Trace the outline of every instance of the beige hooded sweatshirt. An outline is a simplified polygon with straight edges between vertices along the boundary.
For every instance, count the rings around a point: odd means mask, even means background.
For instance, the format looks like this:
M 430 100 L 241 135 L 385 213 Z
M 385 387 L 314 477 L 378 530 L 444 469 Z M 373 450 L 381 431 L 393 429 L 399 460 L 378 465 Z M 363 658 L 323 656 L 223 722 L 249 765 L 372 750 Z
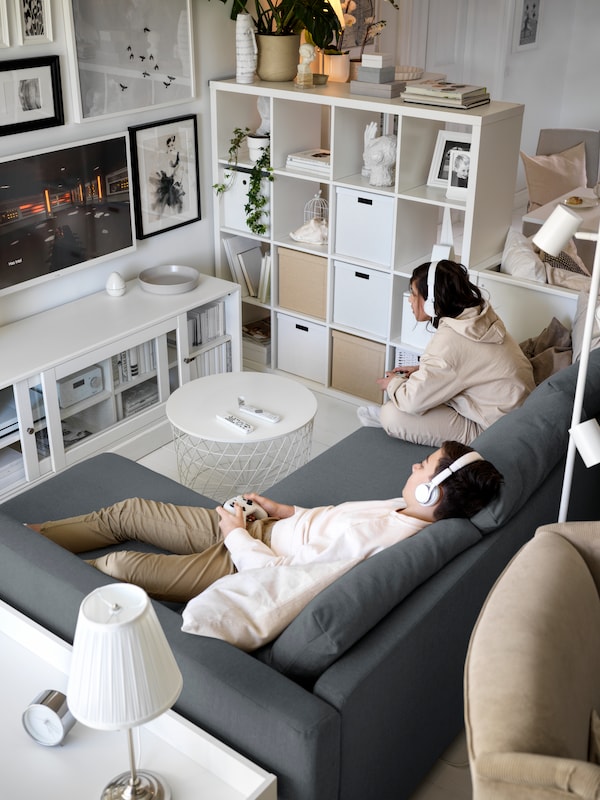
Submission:
M 465 309 L 457 318 L 441 317 L 438 328 L 421 356 L 419 369 L 408 378 L 400 376 L 392 378 L 387 390 L 392 403 L 400 410 L 408 414 L 420 415 L 437 406 L 446 404 L 462 416 L 486 428 L 503 415 L 520 405 L 535 387 L 531 365 L 517 343 L 508 333 L 502 321 L 487 302 L 481 312 L 477 307 Z

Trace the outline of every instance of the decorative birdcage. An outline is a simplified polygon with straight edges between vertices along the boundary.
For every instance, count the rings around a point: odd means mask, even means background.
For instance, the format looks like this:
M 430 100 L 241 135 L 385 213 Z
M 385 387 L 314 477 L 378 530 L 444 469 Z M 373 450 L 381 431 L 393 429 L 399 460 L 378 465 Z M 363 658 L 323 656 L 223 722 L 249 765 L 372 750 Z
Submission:
M 320 189 L 319 192 L 309 201 L 305 204 L 304 211 L 304 223 L 306 223 L 313 219 L 321 220 L 328 223 L 329 204 L 327 200 L 323 199 L 321 196 L 322 193 Z

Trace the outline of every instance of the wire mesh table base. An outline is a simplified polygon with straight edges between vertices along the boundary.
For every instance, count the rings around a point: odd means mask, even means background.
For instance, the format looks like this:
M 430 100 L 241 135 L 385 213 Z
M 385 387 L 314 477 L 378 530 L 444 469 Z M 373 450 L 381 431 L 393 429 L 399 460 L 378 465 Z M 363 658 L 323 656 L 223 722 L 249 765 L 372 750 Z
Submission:
M 262 492 L 307 462 L 311 453 L 313 418 L 296 430 L 271 439 L 249 442 L 224 442 L 195 437 L 172 426 L 180 482 L 220 502 L 224 502 L 235 495 L 249 491 Z

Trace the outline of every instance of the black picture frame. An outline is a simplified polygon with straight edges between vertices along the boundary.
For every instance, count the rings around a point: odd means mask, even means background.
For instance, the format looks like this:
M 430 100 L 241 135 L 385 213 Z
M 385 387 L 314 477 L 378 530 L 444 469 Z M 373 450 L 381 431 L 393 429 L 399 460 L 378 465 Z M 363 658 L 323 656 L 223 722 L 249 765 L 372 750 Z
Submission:
M 196 115 L 186 115 L 129 128 L 132 166 L 134 207 L 137 239 L 144 239 L 201 220 L 199 180 L 198 135 Z
M 5 109 L 5 113 L 0 114 L 0 136 L 9 135 L 64 125 L 64 115 L 59 55 L 51 55 L 31 58 L 17 59 L 0 62 L 0 91 L 4 91 L 4 97 L 12 101 L 12 106 Z

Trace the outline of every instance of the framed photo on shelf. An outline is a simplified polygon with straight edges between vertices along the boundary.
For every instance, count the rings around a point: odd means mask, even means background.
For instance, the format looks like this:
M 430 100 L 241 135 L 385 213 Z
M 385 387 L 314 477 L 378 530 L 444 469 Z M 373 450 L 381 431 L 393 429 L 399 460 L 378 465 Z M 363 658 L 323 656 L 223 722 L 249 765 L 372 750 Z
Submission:
M 452 149 L 449 154 L 449 174 L 446 194 L 447 198 L 466 199 L 470 169 L 470 153 L 464 150 Z
M 470 151 L 471 134 L 452 131 L 442 130 L 439 131 L 427 181 L 427 185 L 444 188 L 448 188 L 448 183 L 450 171 L 450 154 L 452 150 Z
M 540 0 L 515 0 L 515 7 L 513 27 L 513 52 L 517 52 L 537 48 Z
M 18 45 L 33 45 L 53 42 L 50 0 L 14 0 L 17 24 L 18 38 Z
M 0 241 L 0 295 L 48 280 L 135 249 L 128 140 L 126 133 L 0 159 L 0 193 L 3 217 Z
M 195 115 L 189 115 L 129 128 L 132 154 L 134 204 L 137 233 L 137 238 L 142 239 L 200 220 L 199 168 L 197 132 L 197 120 Z
M 189 101 L 194 97 L 194 80 L 191 20 L 191 0 L 143 0 L 103 0 L 97 3 L 86 0 L 65 0 L 67 23 L 67 38 L 71 37 L 71 45 L 68 49 L 75 90 L 74 107 L 79 122 L 105 116 L 112 116 Z
M 8 23 L 7 0 L 0 0 L 0 48 L 9 47 L 10 45 L 10 40 Z
M 20 59 L 0 62 L 0 95 L 3 99 L 0 109 L 0 136 L 58 126 L 64 124 L 64 117 L 59 57 L 54 55 L 27 59 Z

